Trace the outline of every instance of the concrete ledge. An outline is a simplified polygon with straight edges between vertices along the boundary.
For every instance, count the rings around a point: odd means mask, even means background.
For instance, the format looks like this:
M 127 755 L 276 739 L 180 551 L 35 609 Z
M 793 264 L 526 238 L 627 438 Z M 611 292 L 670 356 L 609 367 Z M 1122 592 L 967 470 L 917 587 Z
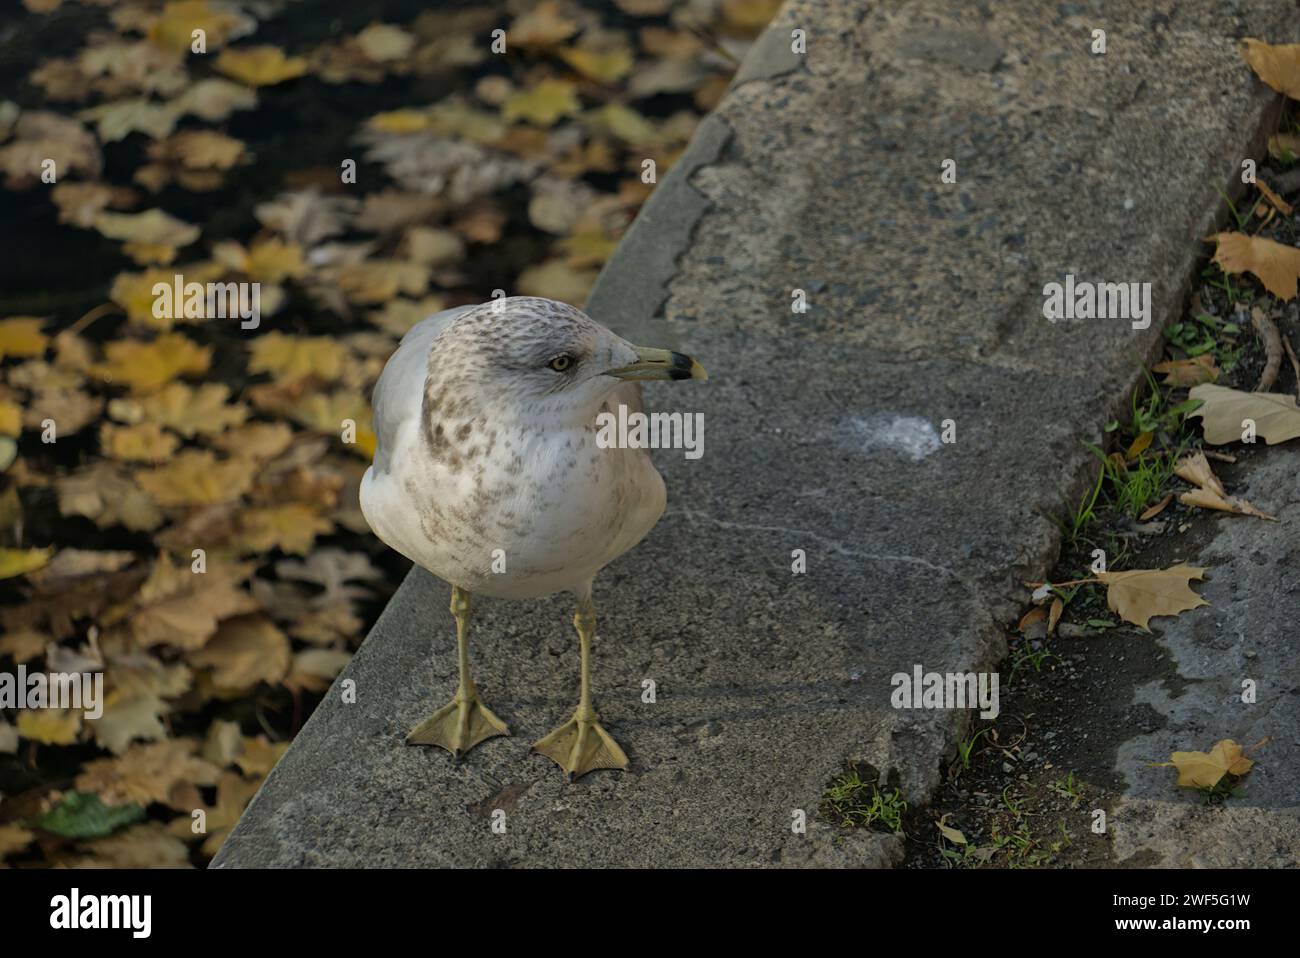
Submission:
M 816 813 L 825 784 L 848 761 L 867 761 L 897 781 L 911 803 L 925 801 L 967 712 L 897 711 L 888 705 L 893 673 L 993 669 L 1025 581 L 1043 574 L 1057 552 L 1056 517 L 1088 464 L 1081 440 L 1095 441 L 1181 303 L 1199 237 L 1212 230 L 1219 197 L 1278 103 L 1238 59 L 1234 36 L 1298 40 L 1294 12 L 1277 3 L 1242 4 L 1231 21 L 1217 2 L 1182 2 L 1167 16 L 1108 3 L 1105 18 L 1063 17 L 1056 2 L 976 6 L 954 1 L 848 4 L 792 0 L 757 49 L 770 57 L 796 25 L 808 31 L 807 62 L 797 70 L 747 66 L 682 163 L 665 178 L 592 292 L 593 315 L 650 342 L 669 334 L 711 369 L 707 388 L 648 397 L 706 413 L 705 457 L 692 463 L 663 452 L 670 511 L 649 539 L 598 579 L 594 678 L 603 719 L 631 755 L 629 774 L 596 773 L 571 786 L 527 746 L 572 710 L 577 662 L 566 599 L 483 604 L 475 624 L 476 677 L 486 699 L 517 736 L 484 744 L 457 766 L 442 752 L 403 747 L 405 730 L 452 692 L 456 661 L 446 588 L 419 569 L 410 575 L 341 679 L 357 683 L 355 706 L 330 693 L 262 787 L 213 866 L 658 866 L 885 865 L 900 853 L 897 839 L 869 831 L 846 836 Z M 1095 282 L 1152 282 L 1156 315 L 1145 331 L 1116 320 L 1049 324 L 1042 317 L 1042 286 L 1070 274 Z M 1087 52 L 1093 25 L 1109 31 L 1106 57 Z M 957 184 L 939 183 L 943 159 L 957 160 Z M 937 442 L 943 419 L 956 421 L 957 443 Z M 794 549 L 806 550 L 807 575 L 791 575 Z M 808 813 L 807 835 L 791 832 L 792 810 Z M 792 313 L 792 289 L 806 291 L 809 311 Z M 656 681 L 657 703 L 642 703 L 642 680 Z M 506 812 L 505 834 L 490 829 L 494 809 Z

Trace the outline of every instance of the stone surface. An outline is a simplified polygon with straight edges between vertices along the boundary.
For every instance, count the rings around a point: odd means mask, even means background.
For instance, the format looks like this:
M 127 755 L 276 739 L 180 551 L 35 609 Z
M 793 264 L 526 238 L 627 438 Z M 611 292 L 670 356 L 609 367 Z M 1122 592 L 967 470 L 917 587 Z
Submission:
M 1218 519 L 1215 537 L 1189 561 L 1208 570 L 1198 591 L 1211 604 L 1162 622 L 1158 640 L 1170 653 L 1177 671 L 1176 683 L 1156 681 L 1138 689 L 1134 702 L 1148 705 L 1165 720 L 1162 729 L 1138 736 L 1120 746 L 1117 767 L 1127 780 L 1126 794 L 1113 811 L 1110 824 L 1116 855 L 1122 862 L 1155 867 L 1295 867 L 1300 861 L 1300 647 L 1294 639 L 1300 618 L 1300 499 L 1296 494 L 1296 477 L 1300 472 L 1300 451 L 1294 445 L 1263 449 L 1232 490 L 1279 520 L 1276 524 L 1227 516 Z M 1174 788 L 1175 770 L 1149 767 L 1149 763 L 1168 761 L 1171 751 L 1205 751 L 1225 737 L 1246 746 L 1257 764 L 1240 783 L 1240 794 L 1220 806 L 1207 806 L 1197 791 Z M 1256 682 L 1256 703 L 1242 702 L 1243 680 Z
M 654 866 L 882 865 L 898 858 L 899 841 L 872 831 L 843 835 L 816 812 L 826 783 L 851 760 L 885 771 L 912 803 L 925 801 L 967 712 L 892 710 L 890 677 L 896 672 L 992 669 L 1027 582 L 1045 572 L 1059 545 L 1055 519 L 1078 494 L 1088 452 L 1158 343 L 1158 326 L 1180 309 L 1186 277 L 1248 145 L 1270 124 L 1278 99 L 1255 81 L 1234 50 L 1234 35 L 1299 40 L 1294 14 L 1278 3 L 1107 4 L 912 2 L 833 4 L 797 0 L 784 7 L 742 78 L 699 133 L 700 147 L 664 180 L 592 294 L 593 316 L 643 341 L 677 343 L 708 366 L 710 383 L 648 389 L 650 405 L 705 413 L 705 456 L 692 462 L 670 449 L 655 456 L 669 484 L 669 512 L 648 539 L 598 578 L 594 680 L 601 717 L 632 758 L 630 773 L 596 773 L 571 786 L 527 745 L 567 717 L 576 701 L 577 659 L 569 600 L 480 604 L 473 639 L 476 676 L 485 700 L 516 734 L 481 745 L 459 766 L 441 751 L 403 747 L 404 732 L 453 692 L 455 657 L 447 587 L 417 569 L 407 580 L 342 678 L 357 683 L 358 704 L 342 705 L 336 685 L 269 778 L 216 860 L 217 866 L 602 865 Z M 1152 282 L 1155 320 L 1143 331 L 1120 319 L 1049 323 L 1042 316 L 1043 286 L 1070 273 L 1088 281 Z M 775 38 L 807 30 L 806 62 L 792 70 Z M 1108 29 L 1107 55 L 1088 53 L 1093 26 Z M 943 159 L 957 161 L 957 184 L 939 182 Z M 956 421 L 956 444 L 936 443 L 946 418 Z M 807 575 L 790 573 L 795 549 L 807 551 Z M 795 809 L 808 813 L 807 835 L 791 832 Z M 807 292 L 808 312 L 791 312 L 793 289 Z M 506 834 L 491 831 L 493 809 L 506 812 Z M 642 703 L 644 680 L 656 682 L 657 703 Z

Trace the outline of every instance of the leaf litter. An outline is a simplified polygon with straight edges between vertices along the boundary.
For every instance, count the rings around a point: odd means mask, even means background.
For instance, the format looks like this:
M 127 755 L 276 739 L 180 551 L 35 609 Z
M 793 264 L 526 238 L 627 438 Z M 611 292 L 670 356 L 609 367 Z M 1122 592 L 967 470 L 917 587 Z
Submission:
M 423 316 L 506 289 L 583 303 L 597 272 L 655 185 L 641 180 L 646 159 L 664 176 L 778 4 L 767 0 L 732 0 L 710 9 L 671 0 L 619 0 L 620 18 L 566 0 L 420 13 L 408 22 L 374 22 L 347 11 L 344 31 L 325 40 L 277 3 L 125 0 L 97 19 L 74 14 L 60 22 L 73 41 L 61 56 L 31 60 L 29 93 L 0 105 L 0 180 L 6 190 L 51 198 L 30 226 L 85 251 L 86 285 L 47 308 L 39 270 L 0 302 L 0 661 L 39 669 L 88 660 L 105 674 L 104 715 L 91 720 L 78 709 L 20 710 L 13 723 L 0 714 L 0 862 L 24 865 L 198 865 L 216 852 L 256 788 L 350 656 L 404 567 L 365 536 L 355 492 L 374 445 L 366 397 L 396 339 Z M 261 326 L 247 331 L 184 304 L 160 312 L 153 289 L 179 275 L 196 284 L 261 283 Z M 300 118 L 302 98 L 342 86 L 367 93 L 349 109 L 314 114 L 323 134 Z M 507 26 L 508 57 L 492 56 L 484 39 L 498 23 Z M 61 6 L 29 1 L 26 28 Z M 55 160 L 57 183 L 41 182 L 45 158 Z M 191 812 L 205 811 L 206 834 L 191 830 Z M 359 166 L 349 183 L 337 164 L 346 156 Z M 205 30 L 206 50 L 193 51 L 193 30 Z

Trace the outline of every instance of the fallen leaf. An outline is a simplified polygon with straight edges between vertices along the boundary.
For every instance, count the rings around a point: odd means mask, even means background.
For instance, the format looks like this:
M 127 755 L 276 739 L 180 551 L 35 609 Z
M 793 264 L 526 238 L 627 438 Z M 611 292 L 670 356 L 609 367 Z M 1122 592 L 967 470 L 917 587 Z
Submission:
M 1149 632 L 1148 624 L 1151 617 L 1174 615 L 1209 603 L 1190 589 L 1188 581 L 1203 579 L 1204 570 L 1180 564 L 1165 570 L 1139 570 L 1097 573 L 1097 579 L 1107 586 L 1107 601 L 1109 609 L 1119 614 L 1125 620 Z
M 1284 215 L 1289 215 L 1294 212 L 1294 208 L 1275 192 L 1263 180 L 1257 180 L 1255 185 L 1266 201 Z
M 261 682 L 276 684 L 287 674 L 291 661 L 291 648 L 288 638 L 269 620 L 259 615 L 248 615 L 231 619 L 222 624 L 213 638 L 201 649 L 190 656 L 190 661 L 195 667 L 211 669 L 211 680 L 217 691 L 235 698 Z
M 1201 788 L 1213 788 L 1228 774 L 1239 776 L 1246 774 L 1255 762 L 1246 757 L 1242 747 L 1231 739 L 1224 739 L 1215 744 L 1209 752 L 1186 751 L 1171 753 L 1171 762 L 1155 763 L 1155 767 L 1176 767 L 1179 773 L 1178 786 Z
M 153 868 L 191 868 L 188 848 L 182 841 L 168 833 L 167 825 L 161 822 L 152 821 L 135 825 L 109 837 L 84 842 L 78 847 L 82 854 L 66 859 L 58 859 L 58 867 L 80 868 L 142 869 Z M 181 818 L 183 822 L 190 823 L 190 818 Z
M 1126 451 L 1124 455 L 1125 460 L 1131 462 L 1137 459 L 1151 444 L 1154 438 L 1154 433 L 1150 432 L 1143 432 L 1136 437 Z
M 560 57 L 577 72 L 587 78 L 606 85 L 613 85 L 631 71 L 634 60 L 631 49 L 625 46 L 616 46 L 610 49 L 598 50 L 580 47 L 566 49 L 559 51 Z
M 937 827 L 945 839 L 960 845 L 967 845 L 967 839 L 960 830 L 950 827 L 946 823 L 952 813 L 945 813 L 937 823 Z
M 301 76 L 307 72 L 308 61 L 301 57 L 287 57 L 280 48 L 265 45 L 240 49 L 229 48 L 222 51 L 214 65 L 217 70 L 250 87 L 272 86 Z
M 333 527 L 332 523 L 307 505 L 300 503 L 290 503 L 274 507 L 247 509 L 240 516 L 239 528 L 233 541 L 239 552 L 261 554 L 277 548 L 287 553 L 305 555 L 310 552 L 317 536 L 329 534 Z
M 100 183 L 89 183 L 73 181 L 61 181 L 51 189 L 51 199 L 60 210 L 58 218 L 59 223 L 68 223 L 86 229 L 93 228 L 96 217 L 108 207 L 129 208 L 137 198 L 136 191 L 125 187 L 115 187 Z
M 256 472 L 256 463 L 250 460 L 235 458 L 220 460 L 209 450 L 185 449 L 163 466 L 139 473 L 137 477 L 138 484 L 162 506 L 183 506 L 213 504 L 237 498 L 251 488 Z
M 90 178 L 97 178 L 101 172 L 102 158 L 95 136 L 76 120 L 57 113 L 42 111 L 24 111 L 13 126 L 13 139 L 0 147 L 0 171 L 7 175 L 11 185 L 23 188 L 39 182 L 46 160 L 52 160 L 60 179 L 76 171 Z
M 508 47 L 537 48 L 553 47 L 573 36 L 579 29 L 579 24 L 563 15 L 559 0 L 544 0 L 512 22 L 506 37 Z
M 511 95 L 502 106 L 502 115 L 507 122 L 522 120 L 541 127 L 552 127 L 561 117 L 576 115 L 581 109 L 574 84 L 559 79 L 548 79 L 541 81 L 525 90 L 519 91 Z
M 1246 501 L 1233 497 L 1223 496 L 1209 489 L 1196 489 L 1179 495 L 1179 501 L 1186 505 L 1225 512 L 1233 514 L 1251 516 L 1276 521 L 1275 517 L 1265 514 Z
M 209 562 L 205 573 L 195 573 L 190 565 L 177 563 L 164 553 L 159 556 L 148 576 L 130 602 L 118 610 L 135 645 L 142 649 L 163 645 L 186 651 L 198 650 L 215 634 L 220 621 L 256 610 L 258 604 L 242 585 L 252 567 L 240 564 Z
M 108 835 L 118 828 L 143 819 L 145 814 L 144 809 L 138 804 L 118 804 L 106 805 L 93 792 L 71 791 L 62 794 L 57 805 L 30 822 L 36 827 L 53 834 L 69 838 L 88 838 Z
M 1164 374 L 1163 384 L 1177 388 L 1186 388 L 1201 384 L 1214 382 L 1219 378 L 1220 372 L 1213 354 L 1208 352 L 1191 359 L 1171 360 L 1159 363 L 1152 367 L 1153 372 Z
M 78 791 L 96 794 L 105 805 L 133 804 L 143 806 L 154 802 L 170 804 L 174 790 L 179 785 L 215 785 L 220 772 L 215 766 L 194 754 L 198 743 L 188 738 L 176 738 L 158 742 L 134 744 L 123 755 L 87 762 L 75 780 Z
M 110 458 L 135 462 L 159 462 L 171 456 L 179 445 L 179 439 L 172 434 L 164 433 L 158 423 L 145 423 L 134 426 L 117 426 L 111 423 L 105 423 L 101 426 L 100 437 L 101 449 Z
M 226 119 L 236 110 L 247 110 L 256 108 L 258 101 L 257 94 L 251 89 L 221 78 L 206 78 L 196 83 L 168 104 L 177 116 L 193 115 L 210 122 L 220 122 Z
M 41 568 L 47 564 L 53 552 L 52 548 L 15 549 L 10 548 L 0 548 L 0 580 L 21 576 Z
M 126 241 L 125 251 L 139 262 L 171 262 L 179 248 L 192 243 L 200 237 L 200 228 L 184 222 L 157 208 L 138 214 L 122 214 L 102 212 L 95 218 L 94 227 L 105 237 Z
M 155 140 L 164 138 L 171 134 L 180 116 L 176 108 L 169 104 L 162 104 L 140 97 L 120 100 L 80 111 L 77 115 L 78 119 L 95 122 L 99 139 L 106 143 L 118 142 L 133 133 L 142 133 Z
M 206 831 L 198 834 L 206 836 L 200 850 L 204 855 L 213 856 L 218 852 L 226 837 L 238 821 L 246 807 L 258 790 L 260 783 L 259 779 L 248 780 L 236 773 L 227 771 L 220 774 L 217 784 L 217 797 L 215 805 L 204 809 Z M 193 832 L 191 820 L 188 816 L 175 819 L 166 826 L 171 834 L 183 839 L 192 839 L 198 836 Z
M 23 316 L 0 320 L 0 360 L 12 357 L 33 357 L 43 355 L 49 339 L 41 330 L 44 320 L 40 318 Z
M 248 367 L 250 373 L 269 373 L 278 381 L 292 381 L 311 375 L 330 383 L 339 377 L 347 350 L 332 337 L 293 337 L 275 331 L 254 339 Z
M 15 825 L 0 825 L 0 860 L 26 848 L 35 838 L 35 833 Z
M 121 468 L 107 461 L 100 461 L 74 474 L 56 481 L 61 516 L 80 515 L 93 520 L 100 529 L 119 524 L 130 530 L 139 532 L 155 530 L 163 521 L 163 515 L 151 497 Z
M 375 61 L 382 62 L 402 59 L 409 55 L 416 42 L 416 37 L 399 27 L 388 24 L 376 23 L 369 26 L 360 32 L 355 39 L 358 46 L 366 56 Z
M 1049 635 L 1054 634 L 1063 611 L 1064 605 L 1060 597 L 1055 597 L 1051 604 L 1048 620 L 1047 631 Z
M 1172 500 L 1174 493 L 1167 493 L 1160 501 L 1143 511 L 1139 516 L 1139 521 L 1144 522 L 1153 518 L 1164 510 Z
M 1300 99 L 1300 44 L 1273 45 L 1251 38 L 1245 38 L 1240 53 L 1260 79 L 1274 90 L 1295 99 Z
M 1230 232 L 1217 234 L 1218 247 L 1214 259 L 1227 273 L 1249 272 L 1256 276 L 1268 291 L 1282 300 L 1288 301 L 1296 297 L 1298 280 L 1300 276 L 1300 250 L 1265 238 Z
M 1226 492 L 1202 451 L 1197 450 L 1180 458 L 1175 465 L 1175 475 L 1194 485 L 1212 492 L 1219 496 L 1227 496 Z
M 1189 398 L 1202 401 L 1203 405 L 1188 415 L 1202 419 L 1205 441 L 1215 445 L 1241 441 L 1246 428 L 1245 421 L 1250 420 L 1254 423 L 1256 435 L 1264 439 L 1270 445 L 1300 437 L 1300 412 L 1294 396 L 1272 393 L 1245 392 L 1211 384 L 1195 386 L 1189 393 Z
M 1024 633 L 1027 627 L 1035 622 L 1041 621 L 1047 618 L 1048 608 L 1043 605 L 1038 605 L 1033 607 L 1022 616 L 1017 626 L 1019 632 Z
M 574 269 L 561 260 L 551 260 L 531 266 L 522 271 L 517 280 L 518 293 L 524 295 L 545 297 L 578 306 L 584 303 L 595 282 L 597 271 L 593 269 Z
M 110 385 L 123 384 L 134 394 L 145 394 L 156 391 L 180 376 L 201 374 L 208 371 L 212 347 L 202 347 L 176 332 L 157 336 L 153 342 L 145 343 L 133 340 L 121 340 L 108 343 L 105 347 L 106 361 L 93 367 L 93 371 Z
M 26 708 L 18 711 L 15 724 L 19 733 L 23 738 L 44 744 L 59 745 L 71 745 L 78 740 L 82 726 L 83 714 L 81 709 Z
M 230 401 L 230 388 L 221 383 L 206 383 L 196 387 L 180 382 L 172 382 L 153 394 L 138 398 L 125 397 L 109 401 L 108 412 L 113 418 L 129 424 L 154 424 L 167 428 L 185 438 L 192 438 L 198 435 L 216 435 L 243 423 L 249 414 L 248 406 Z
M 160 47 L 181 52 L 189 52 L 193 41 L 193 30 L 200 29 L 204 30 L 208 49 L 215 49 L 224 45 L 228 40 L 253 32 L 256 28 L 256 21 L 233 5 L 222 3 L 212 4 L 205 0 L 173 0 L 162 5 L 162 9 L 152 16 L 145 27 L 146 37 Z

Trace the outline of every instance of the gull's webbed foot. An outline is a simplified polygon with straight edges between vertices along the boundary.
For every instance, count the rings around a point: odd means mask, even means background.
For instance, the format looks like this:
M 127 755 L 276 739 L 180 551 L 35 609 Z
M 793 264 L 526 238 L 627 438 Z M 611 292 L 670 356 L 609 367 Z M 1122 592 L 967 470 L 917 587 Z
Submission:
M 509 735 L 508 726 L 478 700 L 477 693 L 459 693 L 451 702 L 437 710 L 411 730 L 406 739 L 407 745 L 433 745 L 445 748 L 458 758 L 483 741 L 492 737 Z
M 533 749 L 560 765 L 570 782 L 592 770 L 609 768 L 626 770 L 630 761 L 620 747 L 598 722 L 594 711 L 583 712 L 581 708 L 567 722 L 534 744 Z

